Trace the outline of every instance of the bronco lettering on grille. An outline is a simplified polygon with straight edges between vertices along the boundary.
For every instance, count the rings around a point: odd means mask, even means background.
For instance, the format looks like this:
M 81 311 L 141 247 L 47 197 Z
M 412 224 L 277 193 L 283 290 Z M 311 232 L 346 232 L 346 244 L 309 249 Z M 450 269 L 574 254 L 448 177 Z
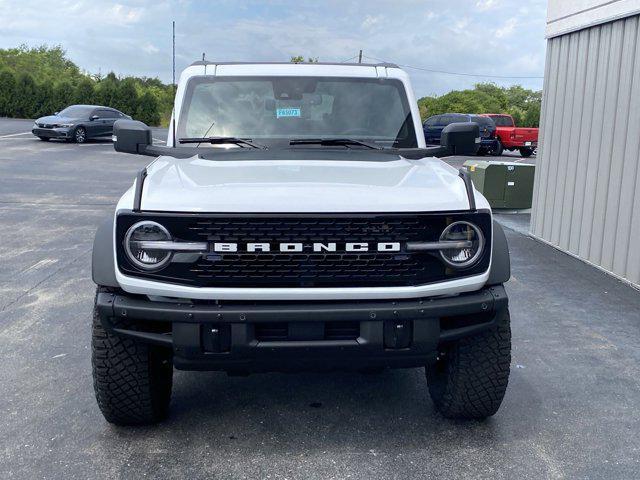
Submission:
M 301 243 L 249 243 L 245 244 L 216 242 L 214 245 L 214 251 L 220 253 L 247 252 L 253 253 L 258 252 L 279 252 L 290 253 L 303 252 L 306 246 L 308 250 L 315 252 L 335 252 L 339 251 L 348 252 L 366 252 L 370 251 L 385 252 L 399 252 L 401 249 L 399 242 L 380 242 L 376 243 L 354 242 L 339 244 L 334 242 L 322 243 L 311 243 L 307 244 Z

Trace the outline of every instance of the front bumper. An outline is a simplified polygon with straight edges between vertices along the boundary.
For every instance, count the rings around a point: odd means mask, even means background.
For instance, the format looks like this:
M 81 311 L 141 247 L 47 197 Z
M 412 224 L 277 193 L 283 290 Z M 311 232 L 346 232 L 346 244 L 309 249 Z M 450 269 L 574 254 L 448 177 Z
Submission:
M 33 127 L 32 130 L 33 135 L 40 137 L 51 138 L 71 138 L 71 128 L 47 128 Z
M 497 319 L 507 308 L 508 300 L 503 286 L 493 286 L 479 291 L 450 297 L 403 300 L 314 302 L 190 302 L 151 301 L 145 297 L 121 293 L 98 293 L 96 307 L 101 323 L 108 331 L 140 341 L 172 348 L 175 368 L 187 370 L 220 370 L 236 373 L 340 369 L 361 369 L 371 367 L 413 367 L 422 366 L 436 359 L 439 345 L 495 327 Z

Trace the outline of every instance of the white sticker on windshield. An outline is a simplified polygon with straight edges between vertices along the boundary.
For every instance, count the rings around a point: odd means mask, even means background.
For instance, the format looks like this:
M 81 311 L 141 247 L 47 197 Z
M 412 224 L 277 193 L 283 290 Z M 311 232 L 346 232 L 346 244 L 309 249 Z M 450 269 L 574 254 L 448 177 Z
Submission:
M 288 117 L 301 117 L 301 109 L 299 108 L 278 108 L 276 111 L 277 118 Z

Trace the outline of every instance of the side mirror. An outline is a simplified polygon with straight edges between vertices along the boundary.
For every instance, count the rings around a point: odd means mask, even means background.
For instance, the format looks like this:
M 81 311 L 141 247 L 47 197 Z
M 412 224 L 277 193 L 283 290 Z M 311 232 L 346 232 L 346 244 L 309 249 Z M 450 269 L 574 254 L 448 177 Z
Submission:
M 468 123 L 454 123 L 450 124 L 444 128 L 441 134 L 441 138 L 440 145 L 448 150 L 451 155 L 476 155 L 481 143 L 479 126 L 475 123 L 470 122 Z
M 113 135 L 114 149 L 119 152 L 135 154 L 146 154 L 146 150 L 152 143 L 152 132 L 150 128 L 142 122 L 133 120 L 126 120 L 122 119 L 114 122 L 113 131 Z
M 89 120 L 92 121 L 96 120 L 100 118 L 98 115 L 92 115 Z
M 53 115 L 57 115 L 60 113 L 57 111 L 53 113 L 55 114 Z

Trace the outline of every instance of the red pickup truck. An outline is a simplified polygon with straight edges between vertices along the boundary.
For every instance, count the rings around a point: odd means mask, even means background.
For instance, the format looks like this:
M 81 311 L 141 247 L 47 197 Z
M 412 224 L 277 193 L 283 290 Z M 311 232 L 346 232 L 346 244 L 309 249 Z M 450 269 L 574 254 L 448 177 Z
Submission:
M 502 154 L 503 150 L 518 150 L 523 157 L 527 158 L 531 156 L 537 147 L 538 141 L 538 128 L 516 127 L 512 116 L 505 114 L 483 114 L 482 116 L 488 117 L 492 119 L 496 125 L 496 135 L 498 139 L 498 145 L 496 149 L 493 153 L 498 156 Z

